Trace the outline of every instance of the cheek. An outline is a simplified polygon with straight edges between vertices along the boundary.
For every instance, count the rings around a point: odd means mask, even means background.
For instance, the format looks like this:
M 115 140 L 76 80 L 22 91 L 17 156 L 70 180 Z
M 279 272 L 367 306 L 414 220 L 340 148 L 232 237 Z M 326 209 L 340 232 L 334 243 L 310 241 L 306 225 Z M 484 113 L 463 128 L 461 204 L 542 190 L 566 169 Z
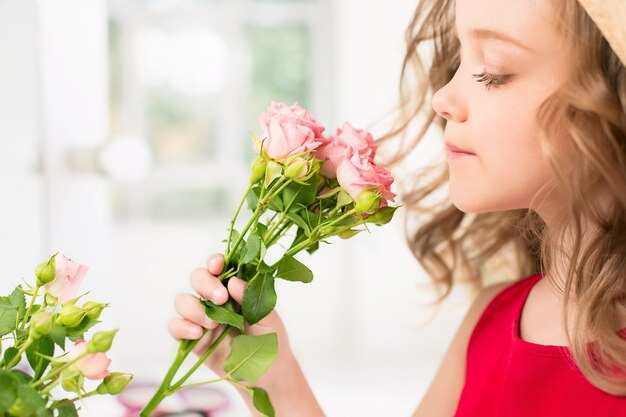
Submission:
M 530 207 L 534 196 L 550 180 L 549 168 L 543 157 L 536 135 L 536 128 L 534 117 L 537 108 L 523 103 L 506 106 L 505 102 L 488 109 L 480 112 L 486 116 L 482 119 L 473 121 L 472 132 L 477 156 L 463 160 L 449 161 L 450 175 L 450 199 L 461 211 L 474 213 L 499 211 Z

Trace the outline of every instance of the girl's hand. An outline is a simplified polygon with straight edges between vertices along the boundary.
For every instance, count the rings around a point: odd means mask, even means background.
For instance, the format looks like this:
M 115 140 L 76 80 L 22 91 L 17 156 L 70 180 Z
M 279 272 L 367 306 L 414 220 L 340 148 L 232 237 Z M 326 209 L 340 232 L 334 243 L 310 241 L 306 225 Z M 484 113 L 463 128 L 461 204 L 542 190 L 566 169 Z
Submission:
M 180 293 L 175 299 L 175 308 L 181 317 L 172 319 L 169 324 L 169 332 L 176 339 L 194 339 L 202 338 L 192 351 L 199 357 L 224 330 L 225 325 L 214 322 L 206 316 L 204 307 L 200 304 L 198 296 L 188 293 Z M 228 300 L 229 294 L 237 303 L 241 304 L 247 283 L 236 277 L 231 277 L 228 281 L 228 289 L 217 277 L 222 271 L 224 267 L 224 256 L 220 254 L 213 254 L 207 260 L 205 268 L 197 268 L 190 274 L 190 282 L 192 287 L 203 299 L 207 299 L 218 305 L 222 305 Z M 266 375 L 270 375 L 272 368 L 282 363 L 290 363 L 292 353 L 289 344 L 286 329 L 275 309 L 271 313 L 252 326 L 245 325 L 245 335 L 260 335 L 275 332 L 278 338 L 278 356 L 274 364 L 259 380 L 257 384 L 261 383 Z M 220 377 L 224 377 L 223 364 L 230 351 L 230 340 L 242 332 L 234 327 L 226 337 L 206 360 L 205 364 Z M 209 329 L 202 337 L 203 328 Z

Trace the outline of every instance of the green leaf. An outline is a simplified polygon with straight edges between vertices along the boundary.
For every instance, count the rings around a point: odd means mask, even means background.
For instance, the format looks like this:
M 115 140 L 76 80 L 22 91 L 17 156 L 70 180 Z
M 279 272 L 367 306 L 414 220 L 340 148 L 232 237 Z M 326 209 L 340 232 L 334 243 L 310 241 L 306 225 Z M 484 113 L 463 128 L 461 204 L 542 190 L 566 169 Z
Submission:
M 42 336 L 31 344 L 26 351 L 27 358 L 34 372 L 34 379 L 38 379 L 42 376 L 50 361 L 41 355 L 44 355 L 50 357 L 54 355 L 54 343 L 51 337 L 47 335 Z
M 261 240 L 258 235 L 252 234 L 249 238 L 244 249 L 242 251 L 242 256 L 240 259 L 240 264 L 245 264 L 249 263 L 255 259 L 259 255 L 261 247 Z
M 1 296 L 0 299 L 0 310 L 17 310 L 18 307 L 13 305 L 10 298 L 6 296 Z
M 75 404 L 71 401 L 70 401 L 66 399 L 61 401 L 57 407 L 58 413 L 58 417 L 79 417 Z
M 260 273 L 250 281 L 245 289 L 242 304 L 242 310 L 245 320 L 251 325 L 255 324 L 269 314 L 275 306 L 277 299 L 274 284 L 274 278 L 271 273 Z
M 365 221 L 367 223 L 372 223 L 377 225 L 381 225 L 389 223 L 393 217 L 398 207 L 393 207 L 387 206 L 382 208 L 381 208 L 371 215 L 366 218 Z
M 32 377 L 24 372 L 20 370 L 16 369 L 12 369 L 10 372 L 16 379 L 21 384 L 25 384 L 29 383 L 32 379 Z
M 281 192 L 283 205 L 287 211 L 293 206 L 302 205 L 307 207 L 316 202 L 317 186 L 316 178 L 314 176 L 305 184 L 292 183 Z
M 316 228 L 319 224 L 320 220 L 320 214 L 312 212 L 312 211 L 305 208 L 300 214 L 302 218 L 306 221 L 307 225 L 312 229 Z
M 260 376 L 270 367 L 275 360 L 278 352 L 278 339 L 276 333 L 270 333 L 257 336 L 241 335 L 236 337 L 231 340 L 230 345 L 231 349 L 230 353 L 224 362 L 224 371 L 235 379 L 240 380 L 245 380 L 251 383 L 255 383 Z
M 303 229 L 299 227 L 296 232 L 296 234 L 295 238 L 291 244 L 289 249 L 291 249 L 307 239 L 307 236 L 304 230 L 305 229 Z
M 17 392 L 16 388 L 18 384 L 18 382 L 13 375 L 6 371 L 0 370 L 0 413 L 4 413 L 12 406 L 15 401 L 17 397 Z
M 66 328 L 66 337 L 72 341 L 72 342 L 76 342 L 77 340 L 84 339 L 84 333 L 97 324 L 101 322 L 100 320 L 92 319 L 87 316 L 86 315 L 79 325 L 73 328 Z
M 291 256 L 283 257 L 279 263 L 277 272 L 276 277 L 291 281 L 298 281 L 308 283 L 313 280 L 313 276 L 312 271 L 303 264 Z
M 206 314 L 209 318 L 218 323 L 231 325 L 243 331 L 244 329 L 244 323 L 243 316 L 240 315 L 226 307 L 215 304 L 208 300 L 203 300 L 200 302 L 204 305 Z
M 307 237 L 310 236 L 311 230 L 308 223 L 298 214 L 294 212 L 287 212 L 287 217 L 295 224 L 304 231 L 304 232 Z
M 282 174 L 283 169 L 282 165 L 274 161 L 269 161 L 267 165 L 265 173 L 264 185 L 267 189 L 272 182 Z
M 48 335 L 51 337 L 55 344 L 57 344 L 60 348 L 64 350 L 65 348 L 66 331 L 65 327 L 59 324 L 55 324 L 52 329 L 50 333 Z
M 252 188 L 251 192 L 247 195 L 246 199 L 249 210 L 254 211 L 258 205 L 258 202 L 260 194 L 260 187 L 256 186 Z
M 3 362 L 5 366 L 11 362 L 15 356 L 19 353 L 18 349 L 14 347 L 9 347 L 4 353 L 4 357 Z
M 46 408 L 46 401 L 37 390 L 27 385 L 22 385 L 17 388 L 18 399 L 19 398 L 29 411 L 33 414 L 38 417 L 52 417 L 53 415 L 51 411 Z
M 308 247 L 306 250 L 309 254 L 312 254 L 319 249 L 319 242 L 315 242 L 315 243 Z M 324 242 L 327 243 L 329 242 Z
M 24 316 L 26 303 L 24 294 L 21 291 L 18 285 L 9 297 L 3 297 L 3 304 L 11 306 L 8 308 L 0 308 L 0 337 L 12 332 L 17 328 L 17 324 Z
M 255 234 L 258 235 L 260 237 L 264 237 L 267 232 L 268 228 L 265 224 L 258 222 L 260 223 L 256 223 L 255 229 L 256 227 Z
M 275 417 L 275 412 L 268 395 L 266 391 L 261 388 L 255 387 L 251 387 L 253 394 L 253 403 L 256 409 L 264 416 L 269 417 Z
M 274 211 L 277 212 L 282 212 L 283 210 L 283 205 L 282 200 L 278 197 L 271 199 L 269 203 L 269 208 Z

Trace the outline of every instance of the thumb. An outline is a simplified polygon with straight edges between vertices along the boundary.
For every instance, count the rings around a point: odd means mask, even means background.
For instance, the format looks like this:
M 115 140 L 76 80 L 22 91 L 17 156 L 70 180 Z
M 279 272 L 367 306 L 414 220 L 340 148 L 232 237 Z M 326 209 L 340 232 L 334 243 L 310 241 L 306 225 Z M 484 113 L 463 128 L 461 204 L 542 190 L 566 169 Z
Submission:
M 271 331 L 281 330 L 283 326 L 282 322 L 275 309 L 273 309 L 270 313 L 258 322 L 251 326 L 247 326 L 250 334 L 265 334 L 269 328 Z M 242 305 L 244 293 L 248 283 L 236 277 L 231 277 L 227 285 L 228 286 L 228 290 L 232 297 L 238 304 Z M 265 331 L 264 331 L 259 328 L 265 328 Z

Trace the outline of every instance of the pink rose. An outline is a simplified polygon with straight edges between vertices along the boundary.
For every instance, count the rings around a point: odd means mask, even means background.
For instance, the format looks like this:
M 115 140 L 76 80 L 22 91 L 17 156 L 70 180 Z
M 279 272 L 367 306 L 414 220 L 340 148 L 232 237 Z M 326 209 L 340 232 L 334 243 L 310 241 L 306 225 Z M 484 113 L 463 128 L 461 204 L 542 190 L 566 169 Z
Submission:
M 342 129 L 338 129 L 334 137 L 322 139 L 322 144 L 316 151 L 316 158 L 325 161 L 321 169 L 321 173 L 328 178 L 335 178 L 338 164 L 341 162 L 348 152 L 348 147 L 356 150 L 361 156 L 373 159 L 375 155 L 378 145 L 374 142 L 373 137 L 370 133 L 364 130 L 356 129 L 346 122 Z
M 259 122 L 264 132 L 263 148 L 266 154 L 271 158 L 277 161 L 282 162 L 290 156 L 314 150 L 321 144 L 320 139 L 325 128 L 319 125 L 314 117 L 306 110 L 298 105 L 297 103 L 292 106 L 288 106 L 282 103 L 278 103 L 272 102 L 267 111 L 259 116 Z
M 85 265 L 79 264 L 66 257 L 62 254 L 57 254 L 55 258 L 56 274 L 54 280 L 45 285 L 46 292 L 57 298 L 59 303 L 62 304 L 74 298 L 77 292 L 81 282 L 88 269 Z
M 108 368 L 111 362 L 104 352 L 99 352 L 97 353 L 88 354 L 76 362 L 76 367 L 83 376 L 88 379 L 97 380 L 102 379 L 110 375 Z M 70 351 L 67 356 L 67 361 L 71 361 L 75 359 L 86 352 L 88 344 L 85 340 L 78 340 Z
M 389 170 L 376 165 L 369 157 L 360 155 L 357 150 L 350 148 L 348 153 L 337 166 L 337 179 L 341 187 L 356 201 L 361 193 L 366 190 L 370 190 L 381 196 L 381 207 L 387 206 L 387 201 L 393 201 L 395 194 L 391 192 L 390 188 L 394 180 Z

